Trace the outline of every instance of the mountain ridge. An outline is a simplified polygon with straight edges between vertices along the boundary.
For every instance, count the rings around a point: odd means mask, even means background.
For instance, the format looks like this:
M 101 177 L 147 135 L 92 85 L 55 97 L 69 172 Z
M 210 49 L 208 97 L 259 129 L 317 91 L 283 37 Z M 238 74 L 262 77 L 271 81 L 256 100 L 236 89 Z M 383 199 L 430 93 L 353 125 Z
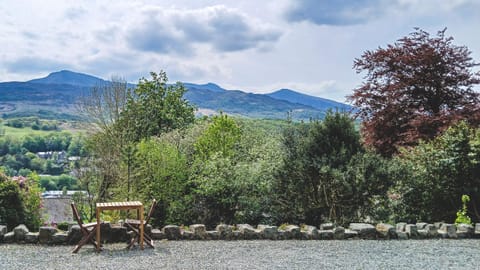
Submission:
M 327 110 L 332 109 L 348 110 L 352 106 L 331 100 L 307 95 L 288 89 L 283 89 L 267 94 L 260 94 L 250 93 L 240 90 L 227 90 L 212 82 L 204 84 L 198 84 L 183 82 L 184 86 L 188 89 L 185 95 L 186 99 L 197 107 L 200 114 L 210 114 L 221 111 L 228 114 L 256 118 L 262 118 L 285 119 L 289 115 L 296 119 L 322 118 Z M 73 109 L 75 101 L 80 95 L 94 86 L 107 83 L 109 81 L 90 75 L 66 70 L 62 70 L 57 72 L 53 72 L 45 77 L 22 82 L 0 82 L 0 111 L 4 117 L 10 115 L 16 111 L 28 111 L 33 112 L 38 109 L 56 111 L 64 113 L 69 112 L 74 114 Z M 2 104 L 14 104 L 16 108 L 13 112 L 1 108 Z M 2 106 L 11 109 L 11 106 Z

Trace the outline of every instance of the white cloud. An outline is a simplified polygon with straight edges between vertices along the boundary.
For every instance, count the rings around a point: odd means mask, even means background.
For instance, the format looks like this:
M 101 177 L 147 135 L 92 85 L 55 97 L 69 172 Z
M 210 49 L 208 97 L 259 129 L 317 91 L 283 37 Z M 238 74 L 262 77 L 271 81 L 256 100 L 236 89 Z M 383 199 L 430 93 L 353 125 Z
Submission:
M 456 44 L 465 45 L 473 51 L 472 56 L 480 63 L 480 37 L 478 33 L 480 0 L 454 0 L 448 1 L 426 0 L 342 0 L 338 1 L 292 0 L 263 1 L 209 0 L 149 0 L 127 1 L 110 0 L 96 1 L 81 0 L 75 1 L 52 0 L 38 1 L 4 0 L 0 6 L 0 81 L 27 80 L 61 69 L 69 69 L 105 78 L 116 74 L 134 83 L 151 71 L 165 70 L 171 81 L 186 81 L 198 83 L 214 82 L 227 88 L 258 92 L 269 92 L 282 88 L 290 88 L 311 94 L 342 101 L 363 79 L 352 70 L 353 60 L 366 50 L 375 50 L 379 45 L 383 47 L 408 34 L 417 26 L 432 33 L 447 27 L 447 35 L 454 36 Z

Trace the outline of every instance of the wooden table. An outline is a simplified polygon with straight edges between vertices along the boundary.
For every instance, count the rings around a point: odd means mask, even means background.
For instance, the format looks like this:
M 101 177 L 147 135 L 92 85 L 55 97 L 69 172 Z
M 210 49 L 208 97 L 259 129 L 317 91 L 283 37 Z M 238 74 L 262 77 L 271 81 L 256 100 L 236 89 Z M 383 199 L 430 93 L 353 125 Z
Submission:
M 139 201 L 128 201 L 126 202 L 113 202 L 97 203 L 96 206 L 97 229 L 96 233 L 97 247 L 97 251 L 100 251 L 101 236 L 100 233 L 101 228 L 100 227 L 101 222 L 100 219 L 100 213 L 104 210 L 124 210 L 137 209 L 137 215 L 140 220 L 140 246 L 143 251 L 144 247 L 144 236 L 143 238 L 144 227 L 143 223 L 144 219 L 144 208 L 143 204 Z

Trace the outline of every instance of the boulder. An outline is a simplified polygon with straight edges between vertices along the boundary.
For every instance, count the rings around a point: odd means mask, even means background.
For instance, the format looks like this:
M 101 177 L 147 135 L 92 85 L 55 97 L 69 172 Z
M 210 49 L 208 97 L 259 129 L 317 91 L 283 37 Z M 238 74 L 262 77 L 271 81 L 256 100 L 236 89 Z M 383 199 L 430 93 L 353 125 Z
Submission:
M 320 223 L 319 229 L 322 230 L 333 230 L 334 228 L 334 224 L 332 223 L 322 223 L 321 225 Z
M 251 225 L 247 224 L 238 224 L 237 227 L 238 231 L 243 235 L 243 238 L 249 240 L 253 239 L 257 239 L 259 237 L 255 237 L 257 233 L 256 231 Z
M 52 236 L 52 244 L 58 245 L 63 244 L 65 244 L 67 241 L 68 233 L 64 232 L 58 232 Z
M 318 233 L 318 239 L 325 240 L 331 240 L 335 239 L 335 236 L 333 228 L 332 230 L 319 230 Z
M 409 238 L 408 239 L 408 234 L 404 231 L 396 231 L 397 237 L 397 239 L 402 240 L 408 240 Z
M 425 229 L 425 228 L 428 223 L 422 222 L 417 222 L 415 225 L 417 226 L 417 230 L 421 230 Z
M 125 242 L 131 239 L 131 238 L 127 233 L 127 228 L 121 225 L 112 225 L 110 229 L 110 234 L 108 240 L 108 242 L 112 243 Z M 148 225 L 144 227 L 146 234 L 151 236 L 151 227 L 152 226 Z M 103 240 L 103 235 L 102 238 Z
M 476 238 L 480 238 L 480 223 L 476 223 L 475 226 L 474 233 L 474 237 Z M 0 239 L 1 241 L 1 236 Z
M 67 244 L 71 245 L 75 245 L 81 240 L 83 235 L 82 234 L 80 226 L 78 224 L 76 225 L 70 226 L 67 237 L 66 242 Z
M 165 235 L 161 230 L 157 229 L 152 229 L 152 239 L 155 240 L 159 240 L 166 239 Z
M 457 229 L 456 233 L 458 238 L 469 238 L 473 237 L 475 229 L 472 225 L 468 224 L 463 224 L 463 223 L 457 225 Z
M 306 225 L 302 227 L 302 232 L 304 232 L 303 238 L 307 240 L 315 240 L 319 238 L 319 233 L 318 229 L 314 226 L 308 225 Z
M 341 240 L 345 239 L 345 228 L 344 228 L 340 226 L 333 228 L 334 238 L 336 240 Z
M 358 232 L 353 230 L 347 229 L 345 229 L 344 234 L 344 239 L 358 239 Z
M 43 226 L 39 228 L 39 243 L 42 244 L 52 244 L 53 239 L 53 235 L 57 232 L 57 229 L 53 227 L 45 226 Z
M 405 231 L 410 239 L 417 239 L 419 236 L 417 226 L 414 224 L 407 224 L 405 227 Z
M 383 239 L 395 239 L 397 238 L 396 231 L 395 227 L 393 225 L 384 223 L 381 223 L 377 224 L 375 228 L 376 228 L 378 238 Z
M 430 238 L 434 238 L 437 237 L 438 233 L 438 228 L 433 224 L 428 224 L 425 227 L 425 231 L 426 229 L 428 233 L 428 237 Z
M 349 228 L 350 230 L 355 231 L 358 233 L 358 237 L 362 239 L 376 239 L 376 231 L 375 227 L 371 224 L 365 223 L 350 223 Z
M 457 238 L 456 229 L 455 225 L 453 224 L 451 224 L 443 223 L 438 231 L 438 234 L 443 238 Z
M 4 225 L 0 225 L 0 242 L 4 241 L 3 240 L 4 235 L 7 233 L 7 227 Z
M 166 226 L 162 228 L 162 230 L 168 240 L 177 240 L 181 238 L 181 235 L 179 226 L 173 225 L 166 225 Z
M 300 227 L 296 225 L 287 225 L 285 228 L 286 235 L 287 239 L 301 239 L 302 237 Z
M 190 231 L 192 231 L 194 235 L 194 238 L 198 240 L 205 240 L 207 236 L 206 230 L 206 226 L 203 224 L 194 224 L 190 226 L 189 227 Z
M 187 240 L 194 240 L 195 238 L 195 234 L 191 231 L 187 230 L 183 230 L 185 231 L 182 231 L 182 239 Z
M 13 229 L 15 241 L 19 242 L 23 242 L 25 238 L 25 236 L 29 231 L 25 224 L 20 224 Z
M 25 240 L 24 238 L 25 243 L 31 244 L 35 244 L 38 243 L 39 235 L 39 233 L 37 232 L 30 232 L 25 235 Z
M 277 226 L 263 225 L 259 225 L 258 224 L 257 229 L 259 232 L 261 238 L 263 239 L 276 240 L 278 235 L 278 228 Z
M 220 233 L 217 231 L 206 231 L 206 239 L 211 240 L 219 240 L 220 238 Z
M 3 237 L 3 241 L 6 243 L 13 243 L 15 240 L 15 236 L 13 231 L 6 233 Z
M 405 228 L 407 224 L 408 223 L 401 222 L 399 223 L 397 223 L 396 226 L 396 232 L 405 232 Z
M 216 231 L 218 231 L 220 235 L 219 234 L 220 239 L 229 240 L 232 238 L 232 226 L 225 224 L 220 224 L 216 226 Z

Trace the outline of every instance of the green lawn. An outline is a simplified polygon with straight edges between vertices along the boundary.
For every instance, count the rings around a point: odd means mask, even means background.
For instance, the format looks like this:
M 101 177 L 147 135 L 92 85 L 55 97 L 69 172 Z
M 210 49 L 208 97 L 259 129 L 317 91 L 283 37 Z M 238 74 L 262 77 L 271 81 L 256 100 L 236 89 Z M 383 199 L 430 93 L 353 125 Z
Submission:
M 16 138 L 24 137 L 30 135 L 46 135 L 52 133 L 59 132 L 61 131 L 50 131 L 34 130 L 29 127 L 21 128 L 15 128 L 7 126 L 5 126 L 2 124 L 4 123 L 0 124 L 0 129 L 3 129 L 5 132 L 4 136 L 18 137 Z

